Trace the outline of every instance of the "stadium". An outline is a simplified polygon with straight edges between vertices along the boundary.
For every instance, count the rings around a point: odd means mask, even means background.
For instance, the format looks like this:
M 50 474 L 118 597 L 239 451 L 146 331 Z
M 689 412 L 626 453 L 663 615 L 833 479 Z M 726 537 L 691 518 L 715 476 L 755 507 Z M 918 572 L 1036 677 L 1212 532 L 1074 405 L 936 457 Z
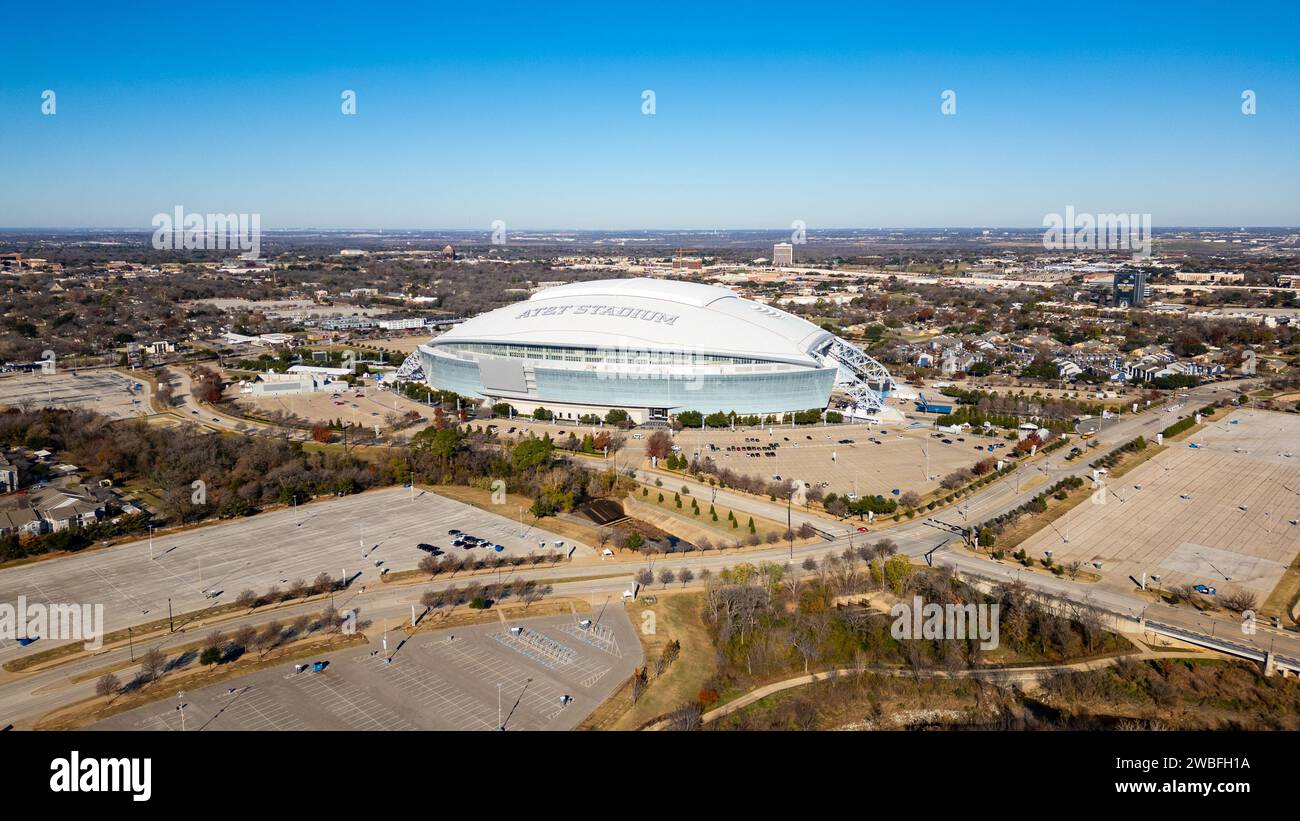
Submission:
M 741 298 L 727 288 L 643 277 L 574 283 L 543 289 L 524 301 L 477 316 L 418 347 L 404 370 L 435 388 L 496 403 L 506 402 L 525 415 L 541 407 L 566 420 L 623 408 L 637 424 L 666 419 L 685 410 L 771 416 L 828 407 L 838 386 L 841 406 L 850 414 L 867 417 L 885 411 L 884 399 L 894 382 L 882 365 L 824 329 L 781 310 Z

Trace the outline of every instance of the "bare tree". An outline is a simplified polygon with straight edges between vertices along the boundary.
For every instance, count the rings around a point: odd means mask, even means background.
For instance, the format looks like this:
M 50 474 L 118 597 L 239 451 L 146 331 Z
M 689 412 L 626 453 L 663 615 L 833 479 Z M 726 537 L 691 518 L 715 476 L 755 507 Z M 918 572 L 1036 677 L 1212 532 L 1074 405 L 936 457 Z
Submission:
M 240 651 L 245 651 L 251 648 L 256 637 L 257 633 L 256 629 L 249 625 L 241 625 L 235 632 L 232 638 L 232 645 Z
M 702 726 L 702 707 L 696 702 L 689 702 L 682 705 L 670 713 L 666 720 L 665 729 L 673 731 L 692 731 L 699 730 Z
M 327 573 L 321 573 L 315 579 L 312 584 L 312 590 L 313 594 L 320 594 L 328 592 L 335 588 L 336 584 L 334 579 Z
M 101 697 L 106 697 L 116 694 L 120 689 L 121 684 L 117 676 L 112 673 L 107 673 L 99 678 L 96 683 L 96 694 Z
M 277 620 L 273 620 L 265 625 L 262 631 L 255 637 L 255 645 L 259 650 L 262 657 L 267 651 L 273 648 L 279 643 L 283 630 L 283 625 Z
M 152 648 L 145 653 L 141 658 L 141 669 L 146 679 L 151 681 L 157 679 L 160 675 L 165 666 L 166 659 L 163 653 L 156 648 Z

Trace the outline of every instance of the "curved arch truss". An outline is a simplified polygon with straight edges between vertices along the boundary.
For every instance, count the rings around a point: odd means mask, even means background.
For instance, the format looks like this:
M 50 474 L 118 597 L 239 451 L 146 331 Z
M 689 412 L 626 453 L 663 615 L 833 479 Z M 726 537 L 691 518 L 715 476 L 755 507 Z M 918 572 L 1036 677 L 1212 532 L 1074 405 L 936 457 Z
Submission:
M 395 378 L 403 380 L 420 381 L 424 381 L 423 363 L 419 356 L 418 349 L 409 354 L 395 373 Z
M 832 337 L 826 346 L 816 354 L 826 366 L 833 364 L 838 367 L 837 386 L 847 394 L 854 403 L 852 415 L 861 416 L 880 412 L 886 408 L 884 398 L 896 387 L 893 378 L 883 365 L 860 349 L 838 337 Z

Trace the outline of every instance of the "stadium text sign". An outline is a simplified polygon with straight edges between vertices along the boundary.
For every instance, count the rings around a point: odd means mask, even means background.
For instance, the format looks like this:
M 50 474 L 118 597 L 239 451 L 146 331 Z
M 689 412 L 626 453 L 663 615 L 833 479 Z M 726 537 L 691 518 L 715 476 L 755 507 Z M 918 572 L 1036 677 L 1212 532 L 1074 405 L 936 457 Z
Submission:
M 542 307 L 525 310 L 516 317 L 516 319 L 544 316 L 562 316 L 570 313 L 574 315 L 587 315 L 610 316 L 674 325 L 679 315 L 643 309 L 605 305 L 580 304 Z

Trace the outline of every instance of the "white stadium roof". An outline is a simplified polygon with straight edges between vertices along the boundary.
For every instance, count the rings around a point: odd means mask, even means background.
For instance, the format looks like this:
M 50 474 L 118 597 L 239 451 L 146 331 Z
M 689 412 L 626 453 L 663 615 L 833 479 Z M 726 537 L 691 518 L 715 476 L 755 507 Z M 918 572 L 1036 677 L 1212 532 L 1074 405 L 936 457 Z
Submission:
M 742 298 L 727 288 L 701 284 L 645 278 L 630 278 L 566 284 L 539 291 L 528 300 L 480 315 L 433 339 L 430 346 L 473 342 L 606 348 L 619 347 L 659 350 L 687 350 L 821 367 L 821 363 L 809 354 L 830 339 L 831 333 L 787 312 Z

